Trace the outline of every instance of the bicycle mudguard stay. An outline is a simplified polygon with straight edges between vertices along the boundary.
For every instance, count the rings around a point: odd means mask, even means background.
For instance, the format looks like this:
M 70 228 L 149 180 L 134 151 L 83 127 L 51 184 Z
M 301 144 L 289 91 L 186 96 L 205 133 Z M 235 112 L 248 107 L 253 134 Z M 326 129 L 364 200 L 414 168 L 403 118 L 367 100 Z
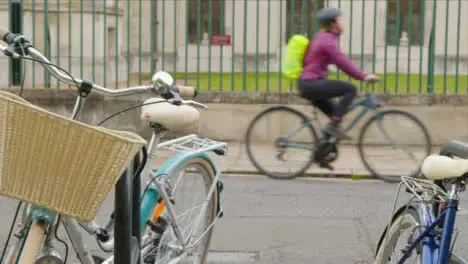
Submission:
M 178 152 L 172 156 L 154 173 L 153 177 L 159 177 L 163 175 L 171 175 L 179 169 L 188 161 L 195 158 L 201 158 L 205 160 L 209 163 L 213 170 L 216 176 L 219 173 L 214 163 L 208 154 L 204 152 L 182 151 Z M 159 191 L 155 188 L 149 187 L 151 188 L 146 188 L 145 192 L 142 197 L 141 206 L 140 228 L 143 230 L 149 215 L 150 215 L 159 198 Z M 219 179 L 216 184 L 217 196 L 218 200 L 217 211 L 217 215 L 222 216 L 222 208 L 220 200 L 221 193 L 223 189 L 223 183 Z

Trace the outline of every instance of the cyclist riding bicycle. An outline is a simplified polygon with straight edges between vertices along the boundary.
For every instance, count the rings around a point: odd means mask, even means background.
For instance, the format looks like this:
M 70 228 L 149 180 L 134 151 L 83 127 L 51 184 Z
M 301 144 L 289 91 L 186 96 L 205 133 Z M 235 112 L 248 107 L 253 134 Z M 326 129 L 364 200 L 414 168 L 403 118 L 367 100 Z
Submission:
M 339 68 L 355 79 L 370 82 L 374 82 L 380 80 L 375 74 L 366 74 L 352 63 L 350 59 L 340 50 L 338 42 L 339 37 L 343 31 L 343 22 L 340 18 L 340 10 L 333 8 L 325 8 L 320 11 L 318 15 L 318 20 L 321 25 L 323 30 L 317 33 L 309 46 L 303 60 L 303 71 L 299 78 L 298 83 L 299 92 L 302 97 L 308 100 L 330 118 L 331 121 L 327 129 L 327 133 L 337 138 L 344 139 L 351 138 L 340 129 L 340 125 L 343 116 L 357 94 L 357 90 L 356 86 L 348 82 L 336 80 L 327 80 L 328 64 L 335 64 Z M 337 106 L 330 100 L 335 97 L 342 97 L 340 102 Z

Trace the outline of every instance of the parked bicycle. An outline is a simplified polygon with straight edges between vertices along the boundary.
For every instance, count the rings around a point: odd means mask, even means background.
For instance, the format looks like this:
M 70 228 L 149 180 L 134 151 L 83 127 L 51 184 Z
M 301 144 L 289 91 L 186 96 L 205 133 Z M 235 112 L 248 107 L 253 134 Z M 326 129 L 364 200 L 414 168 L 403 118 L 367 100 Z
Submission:
M 207 106 L 190 100 L 183 100 L 180 95 L 187 97 L 195 97 L 196 89 L 189 87 L 177 87 L 170 73 L 158 72 L 152 77 L 152 84 L 121 89 L 109 89 L 71 76 L 64 70 L 53 64 L 35 48 L 25 36 L 0 30 L 0 39 L 7 43 L 8 47 L 0 47 L 2 53 L 14 58 L 31 60 L 39 62 L 57 79 L 71 85 L 77 85 L 79 92 L 72 116 L 74 120 L 83 107 L 84 99 L 90 92 L 96 92 L 103 95 L 116 97 L 142 93 L 148 93 L 154 96 L 143 103 L 141 117 L 153 130 L 147 153 L 143 153 L 143 161 L 145 165 L 141 173 L 150 179 L 141 199 L 141 221 L 140 226 L 142 234 L 141 253 L 143 263 L 172 264 L 183 262 L 200 264 L 205 262 L 215 221 L 222 216 L 222 208 L 220 204 L 220 197 L 223 186 L 219 179 L 220 172 L 208 154 L 212 151 L 218 155 L 227 155 L 227 144 L 191 135 L 160 143 L 161 139 L 167 132 L 189 127 L 197 123 L 199 116 L 198 108 L 205 108 Z M 92 256 L 82 237 L 80 226 L 91 235 L 95 236 L 98 244 L 104 252 L 114 252 L 113 235 L 113 214 L 106 225 L 101 226 L 94 222 L 82 222 L 65 215 L 59 215 L 52 211 L 32 204 L 28 204 L 23 207 L 23 211 L 19 229 L 4 258 L 3 264 L 62 263 L 67 262 L 68 252 L 67 245 L 64 260 L 55 248 L 56 241 L 63 242 L 57 235 L 56 231 L 62 222 L 79 259 L 83 264 L 113 263 L 113 256 L 106 258 Z M 151 170 L 152 161 L 155 159 L 157 151 L 163 149 L 176 151 L 157 171 Z M 186 180 L 193 180 L 187 184 L 182 184 Z M 192 192 L 198 190 L 199 194 Z
M 446 143 L 439 155 L 431 155 L 424 159 L 421 170 L 425 178 L 432 181 L 407 177 L 402 177 L 394 203 L 392 215 L 388 225 L 384 230 L 379 240 L 374 263 L 377 264 L 390 263 L 451 264 L 468 263 L 454 254 L 453 251 L 458 232 L 455 228 L 455 221 L 460 199 L 459 193 L 465 191 L 468 174 L 468 144 L 463 142 L 453 140 Z M 395 210 L 401 188 L 403 186 L 410 194 L 410 198 L 406 204 Z
M 288 106 L 280 105 L 271 107 L 259 113 L 253 120 L 249 126 L 246 135 L 246 145 L 248 156 L 254 166 L 261 172 L 269 177 L 276 179 L 290 179 L 303 175 L 313 163 L 317 163 L 322 168 L 333 170 L 331 163 L 337 159 L 339 151 L 339 140 L 327 134 L 323 125 L 320 138 L 317 134 L 313 118 L 308 117 L 300 111 Z M 376 177 L 388 182 L 398 182 L 401 175 L 418 175 L 420 166 L 423 159 L 430 154 L 432 144 L 430 136 L 424 124 L 414 115 L 405 111 L 395 109 L 381 110 L 382 105 L 373 93 L 367 93 L 355 100 L 346 113 L 348 117 L 358 106 L 363 108 L 343 128 L 346 133 L 353 129 L 368 112 L 372 113 L 371 117 L 364 123 L 358 135 L 357 146 L 360 157 L 366 168 Z M 412 161 L 411 169 L 399 172 L 395 175 L 395 161 L 406 162 Z M 373 163 L 368 154 L 373 152 L 384 159 Z M 274 148 L 267 151 L 271 154 L 271 158 L 255 152 L 265 154 L 265 149 L 257 143 Z M 296 155 L 296 159 L 287 159 L 292 150 L 303 151 Z M 399 127 L 398 131 L 400 135 L 391 137 L 389 132 L 394 131 Z M 281 164 L 274 166 L 271 159 L 280 160 Z M 411 135 L 408 133 L 412 127 L 416 129 L 416 133 Z M 399 149 L 396 156 L 391 156 L 392 151 Z M 267 139 L 273 141 L 266 144 Z M 273 114 L 280 114 L 276 118 Z M 279 136 L 272 134 L 277 132 Z M 384 138 L 378 138 L 380 134 Z M 403 141 L 400 145 L 397 141 Z M 259 131 L 254 130 L 259 127 Z M 404 167 L 409 167 L 406 163 Z

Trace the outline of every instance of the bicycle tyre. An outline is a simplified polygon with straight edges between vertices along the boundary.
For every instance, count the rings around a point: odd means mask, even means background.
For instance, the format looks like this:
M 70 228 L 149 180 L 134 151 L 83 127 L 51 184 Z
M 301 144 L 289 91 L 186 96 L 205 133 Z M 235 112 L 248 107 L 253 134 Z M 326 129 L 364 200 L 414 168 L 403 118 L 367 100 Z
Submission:
M 395 214 L 391 224 L 389 229 L 388 227 L 384 232 L 390 232 L 390 236 L 392 235 L 391 233 L 398 233 L 402 230 L 397 229 L 400 225 L 403 218 L 408 215 L 414 219 L 420 226 L 424 226 L 420 221 L 419 215 L 414 207 L 410 206 L 406 212 L 404 210 L 398 211 Z M 384 264 L 383 259 L 388 259 L 388 255 L 383 253 L 386 247 L 394 248 L 394 245 L 388 244 L 388 240 L 384 241 L 386 233 L 382 234 L 382 240 L 380 245 L 378 245 L 375 256 L 373 264 Z M 466 263 L 465 261 L 452 252 L 449 258 L 448 264 L 461 264 Z M 422 263 L 422 256 L 421 254 L 420 262 Z
M 202 167 L 206 174 L 204 178 L 204 184 L 208 187 L 212 185 L 215 177 L 215 173 L 210 163 L 205 159 L 198 157 L 188 160 L 179 166 L 174 172 L 169 175 L 169 178 L 174 175 L 178 175 L 180 173 L 186 168 L 192 166 L 197 166 Z M 218 196 L 216 194 L 216 191 L 212 194 L 210 203 L 212 208 L 207 208 L 207 210 L 211 210 L 211 214 L 205 214 L 205 220 L 206 225 L 203 229 L 205 232 L 209 226 L 215 219 L 217 215 Z M 206 263 L 207 256 L 211 241 L 213 229 L 212 226 L 205 235 L 207 237 L 206 240 L 201 258 L 201 263 L 193 263 L 196 264 L 202 264 Z M 163 235 L 171 229 L 171 225 L 168 225 L 168 227 L 161 237 L 161 242 Z M 155 263 L 159 263 L 156 255 Z M 208 193 L 208 189 L 207 188 L 205 195 L 205 198 Z M 148 218 L 151 218 L 153 214 L 149 214 Z M 176 209 L 177 207 L 177 199 L 175 202 Z M 150 256 L 144 256 L 145 260 Z M 156 202 L 154 208 L 156 208 Z
M 364 150 L 364 145 L 363 140 L 365 135 L 371 124 L 377 120 L 377 115 L 374 115 L 365 123 L 360 132 L 357 145 L 361 160 L 368 171 L 372 173 L 375 177 L 390 183 L 395 183 L 400 182 L 400 177 L 387 176 L 377 173 L 375 169 L 369 164 L 365 157 Z M 401 115 L 412 121 L 422 130 L 425 141 L 425 157 L 431 154 L 431 150 L 432 146 L 431 138 L 427 129 L 425 125 L 414 115 L 410 113 L 405 111 L 392 109 L 393 110 L 388 110 L 380 111 L 380 116 L 391 115 Z M 417 174 L 420 172 L 420 165 L 416 172 L 414 173 Z
M 405 211 L 403 211 L 397 215 L 388 228 L 381 244 L 380 244 L 374 259 L 374 264 L 384 264 L 388 263 L 383 260 L 388 260 L 391 252 L 388 252 L 390 249 L 393 253 L 393 250 L 398 250 L 400 249 L 395 249 L 395 245 L 399 238 L 400 237 L 396 237 L 397 241 L 394 241 L 395 236 L 400 235 L 402 230 L 401 227 L 408 223 L 407 221 L 412 221 L 416 225 L 420 225 L 420 219 L 418 214 L 416 210 L 411 206 Z M 420 255 L 418 264 L 422 264 L 422 256 Z
M 252 151 L 253 147 L 252 136 L 253 129 L 256 123 L 266 115 L 276 111 L 281 112 L 283 111 L 298 116 L 304 123 L 310 120 L 302 113 L 290 107 L 286 106 L 275 106 L 267 109 L 259 113 L 250 123 L 246 133 L 246 148 L 249 159 L 256 169 L 263 174 L 273 179 L 293 179 L 305 173 L 306 170 L 311 167 L 311 166 L 314 161 L 314 152 L 312 151 L 308 162 L 301 168 L 297 171 L 293 173 L 284 173 L 272 172 L 267 170 L 260 165 L 259 161 L 255 159 Z M 312 139 L 314 143 L 313 144 L 317 147 L 318 141 L 317 134 L 313 126 L 308 126 L 313 137 Z
M 10 264 L 18 263 L 27 264 L 34 264 L 41 249 L 43 238 L 46 232 L 47 225 L 38 221 L 33 220 L 28 228 L 27 234 L 21 241 L 24 243 L 19 243 L 11 248 L 12 254 L 8 258 L 7 263 Z

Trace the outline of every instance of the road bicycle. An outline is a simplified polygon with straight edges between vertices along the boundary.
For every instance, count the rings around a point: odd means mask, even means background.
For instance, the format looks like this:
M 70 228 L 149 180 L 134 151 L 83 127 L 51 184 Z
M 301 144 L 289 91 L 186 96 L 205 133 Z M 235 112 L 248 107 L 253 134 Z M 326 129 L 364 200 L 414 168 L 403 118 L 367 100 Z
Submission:
M 122 89 L 109 89 L 71 76 L 64 70 L 53 64 L 33 46 L 27 38 L 19 34 L 14 34 L 1 30 L 0 39 L 7 43 L 9 47 L 1 47 L 2 53 L 14 58 L 32 60 L 40 63 L 57 79 L 71 85 L 75 85 L 80 89 L 72 115 L 72 119 L 76 119 L 84 104 L 86 96 L 92 91 L 102 95 L 116 97 L 144 93 L 148 93 L 158 97 L 148 98 L 142 105 L 141 118 L 154 130 L 146 152 L 142 153 L 141 175 L 148 176 L 150 180 L 145 189 L 141 198 L 140 219 L 141 247 L 136 246 L 138 242 L 132 241 L 132 252 L 140 250 L 142 263 L 168 264 L 185 263 L 195 263 L 200 264 L 205 262 L 214 224 L 222 215 L 223 211 L 220 202 L 223 186 L 220 180 L 220 172 L 208 153 L 213 152 L 218 155 L 227 155 L 227 143 L 201 138 L 195 135 L 189 135 L 160 143 L 166 132 L 191 127 L 197 123 L 200 114 L 196 108 L 206 108 L 206 106 L 191 100 L 184 100 L 180 97 L 196 97 L 196 90 L 191 87 L 180 87 L 175 85 L 172 76 L 165 72 L 157 72 L 152 78 L 151 85 L 131 87 Z M 24 206 L 19 228 L 12 243 L 10 243 L 2 264 L 37 264 L 50 263 L 59 264 L 66 263 L 68 255 L 67 244 L 64 260 L 54 247 L 55 241 L 64 242 L 57 237 L 56 230 L 63 224 L 79 260 L 83 264 L 113 263 L 113 256 L 106 258 L 93 256 L 83 241 L 80 227 L 95 237 L 101 249 L 105 252 L 114 252 L 114 213 L 103 227 L 93 221 L 89 222 L 78 221 L 67 215 L 59 215 L 51 210 L 30 204 Z M 154 172 L 150 167 L 155 158 L 157 150 L 166 149 L 177 152 Z M 189 194 L 188 191 L 199 189 L 200 194 Z M 186 180 L 194 179 L 188 186 L 182 183 Z M 190 203 L 184 206 L 184 199 Z
M 467 262 L 453 253 L 458 232 L 455 228 L 456 215 L 459 208 L 460 193 L 465 191 L 468 174 L 468 143 L 452 140 L 446 143 L 438 155 L 429 155 L 423 162 L 421 170 L 426 179 L 419 179 L 407 177 L 403 177 L 398 189 L 393 206 L 392 215 L 388 225 L 384 230 L 379 240 L 374 261 L 375 264 L 394 263 L 447 264 L 445 263 L 458 264 Z M 401 187 L 405 188 L 410 195 L 407 203 L 395 211 Z
M 310 118 L 301 112 L 289 106 L 280 105 L 267 108 L 258 114 L 251 122 L 246 133 L 246 148 L 248 156 L 253 165 L 262 173 L 274 179 L 291 179 L 302 175 L 316 162 L 320 167 L 333 170 L 331 163 L 337 159 L 339 151 L 339 140 L 328 134 L 325 126 L 322 126 L 320 139 L 317 134 L 314 122 L 318 118 Z M 423 159 L 430 154 L 432 144 L 430 136 L 424 124 L 414 115 L 405 111 L 395 109 L 381 110 L 382 104 L 373 93 L 367 93 L 357 98 L 345 113 L 349 115 L 360 106 L 361 110 L 344 127 L 345 132 L 351 131 L 365 116 L 368 112 L 372 113 L 371 117 L 364 123 L 358 135 L 357 146 L 361 160 L 368 171 L 374 176 L 388 182 L 398 182 L 399 178 L 394 175 L 395 166 L 393 162 L 397 159 L 407 162 L 412 160 L 410 171 L 401 171 L 399 175 L 418 175 L 420 165 Z M 396 139 L 391 137 L 389 131 L 398 126 L 402 126 L 398 133 L 408 133 L 408 127 L 416 127 L 416 135 L 400 136 Z M 274 148 L 269 151 L 272 157 L 266 157 L 264 148 L 260 150 L 261 155 L 255 153 L 259 146 L 258 142 L 266 139 L 274 142 L 263 144 Z M 378 152 L 384 151 L 384 160 L 372 165 L 372 159 L 365 154 L 376 150 L 378 156 L 383 154 Z M 271 170 L 261 163 L 269 158 L 285 162 L 280 165 L 274 166 Z M 303 151 L 298 154 L 296 159 L 286 160 L 292 150 Z M 396 157 L 389 157 L 388 152 L 400 148 Z M 397 141 L 405 138 L 403 144 L 399 145 Z M 421 141 L 416 147 L 413 140 Z M 274 117 L 273 114 L 281 114 L 281 117 Z M 275 132 L 279 132 L 279 136 L 271 135 Z M 260 131 L 256 132 L 255 127 L 260 127 Z M 376 138 L 381 134 L 383 139 Z M 414 154 L 411 149 L 417 150 Z

